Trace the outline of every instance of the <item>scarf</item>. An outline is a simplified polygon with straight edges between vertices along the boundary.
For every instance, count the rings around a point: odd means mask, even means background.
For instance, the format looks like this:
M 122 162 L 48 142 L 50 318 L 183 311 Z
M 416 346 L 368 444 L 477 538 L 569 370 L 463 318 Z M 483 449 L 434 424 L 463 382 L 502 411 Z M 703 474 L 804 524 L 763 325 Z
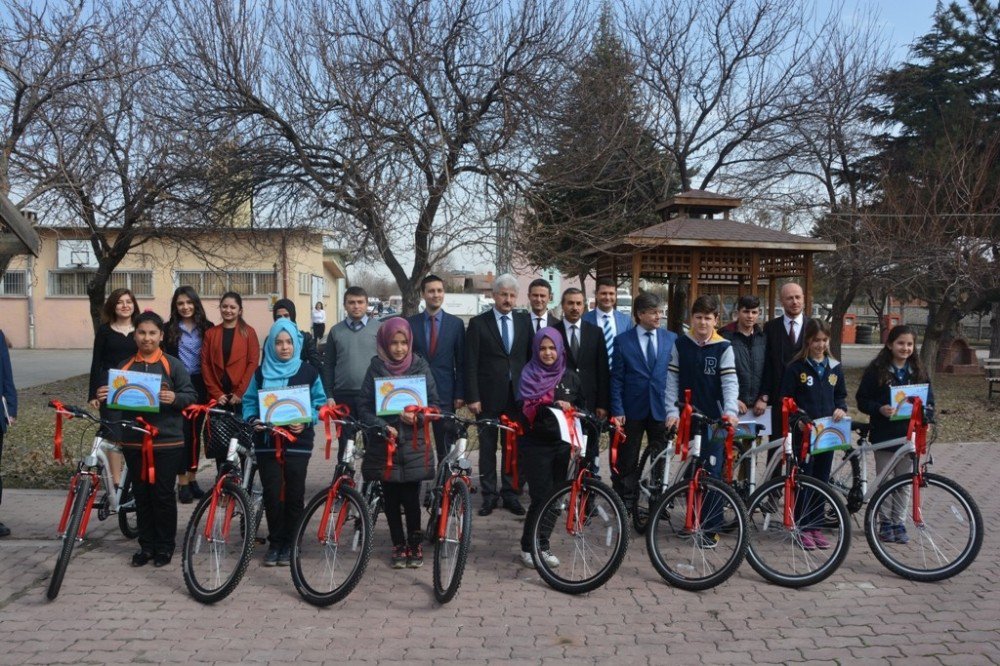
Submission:
M 390 375 L 399 376 L 408 370 L 413 363 L 412 340 L 412 332 L 408 321 L 402 317 L 392 317 L 381 324 L 376 334 L 377 354 L 382 361 L 386 370 Z M 408 345 L 407 353 L 400 361 L 393 360 L 389 354 L 389 346 L 395 335 L 400 332 L 404 332 Z
M 281 318 L 274 322 L 264 343 L 264 358 L 261 368 L 263 379 L 263 385 L 259 388 L 280 388 L 288 385 L 288 381 L 297 373 L 301 366 L 302 337 L 294 322 L 288 319 Z M 291 358 L 284 361 L 278 358 L 275 346 L 278 334 L 284 332 L 289 334 L 293 344 L 293 353 Z
M 539 406 L 553 403 L 555 388 L 565 372 L 566 360 L 562 335 L 553 327 L 544 327 L 534 334 L 532 342 L 532 357 L 522 370 L 520 381 L 520 393 L 523 400 L 522 410 L 529 422 L 533 424 Z M 555 345 L 557 356 L 555 363 L 547 366 L 540 361 L 539 351 L 542 340 L 548 338 Z

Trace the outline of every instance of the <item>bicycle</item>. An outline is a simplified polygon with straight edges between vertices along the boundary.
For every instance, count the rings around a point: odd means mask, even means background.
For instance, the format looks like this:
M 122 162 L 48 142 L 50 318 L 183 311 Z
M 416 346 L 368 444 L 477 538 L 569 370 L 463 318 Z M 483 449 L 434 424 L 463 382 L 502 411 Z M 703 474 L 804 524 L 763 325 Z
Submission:
M 94 438 L 91 451 L 80 460 L 73 476 L 57 529 L 62 544 L 46 594 L 50 602 L 58 596 L 75 545 L 85 538 L 92 509 L 97 505 L 98 519 L 102 521 L 117 513 L 120 531 L 129 539 L 138 537 L 135 502 L 132 490 L 132 479 L 123 461 L 119 482 L 115 484 L 107 455 L 108 452 L 121 452 L 120 448 L 97 433 Z M 53 399 L 48 405 L 56 410 L 56 429 L 54 439 L 54 457 L 62 462 L 62 418 L 83 418 L 98 427 L 123 427 L 155 437 L 155 429 L 140 418 L 136 420 L 139 426 L 129 421 L 112 421 L 99 418 L 80 408 L 67 405 Z M 97 501 L 103 483 L 105 494 Z
M 327 438 L 326 459 L 331 455 L 330 425 L 336 425 L 338 438 L 342 427 L 349 427 L 352 434 L 346 442 L 342 459 L 336 466 L 331 484 L 316 494 L 306 505 L 294 531 L 290 565 L 293 582 L 300 595 L 308 602 L 317 606 L 327 606 L 346 598 L 361 580 L 370 558 L 373 546 L 373 516 L 364 496 L 356 487 L 354 463 L 355 457 L 355 434 L 365 426 L 350 416 L 348 407 L 339 405 L 331 409 L 324 406 L 320 411 L 320 419 L 326 423 Z
M 589 592 L 606 583 L 617 571 L 626 554 L 630 536 L 625 505 L 616 492 L 602 482 L 589 464 L 582 464 L 586 451 L 586 443 L 576 427 L 577 418 L 589 422 L 597 432 L 607 431 L 615 434 L 619 427 L 616 423 L 599 421 L 594 415 L 569 408 L 563 412 L 570 435 L 570 458 L 566 481 L 557 487 L 543 504 L 529 529 L 532 540 L 532 555 L 536 570 L 547 584 L 560 592 L 578 594 Z M 543 557 L 545 552 L 551 553 L 555 558 Z
M 715 421 L 695 410 L 688 402 L 684 402 L 675 438 L 685 467 L 677 472 L 682 479 L 665 489 L 650 509 L 646 535 L 646 547 L 649 558 L 659 575 L 672 585 L 685 590 L 698 591 L 719 585 L 735 573 L 745 557 L 748 547 L 749 535 L 747 514 L 741 499 L 728 482 L 708 476 L 707 461 L 702 455 L 702 433 L 706 425 L 726 428 L 726 469 L 731 459 L 733 428 L 722 421 Z
M 209 604 L 225 599 L 239 584 L 249 565 L 263 511 L 262 493 L 255 481 L 257 467 L 253 444 L 254 427 L 269 431 L 278 441 L 292 441 L 295 437 L 285 429 L 260 422 L 248 423 L 227 410 L 201 406 L 211 419 L 206 428 L 221 430 L 229 435 L 228 449 L 212 489 L 196 505 L 185 531 L 182 549 L 182 573 L 189 592 L 199 602 Z M 217 433 L 214 439 L 218 441 L 222 438 Z
M 831 486 L 847 498 L 847 510 L 855 515 L 867 501 L 864 523 L 865 536 L 876 558 L 889 570 L 907 579 L 924 582 L 940 581 L 956 575 L 969 566 L 978 556 L 983 541 L 983 523 L 978 505 L 964 488 L 949 478 L 927 471 L 934 462 L 929 450 L 933 440 L 928 442 L 922 401 L 915 399 L 907 436 L 873 444 L 868 442 L 869 424 L 852 424 L 860 438 L 855 447 L 844 452 L 841 460 L 831 471 Z M 889 449 L 899 447 L 885 468 L 869 487 L 866 453 Z M 896 515 L 891 524 L 902 524 L 905 537 L 882 541 L 879 532 L 886 515 Z M 910 472 L 889 478 L 897 463 L 908 456 L 913 464 Z
M 806 462 L 810 454 L 810 433 L 812 425 L 807 415 L 799 411 L 791 398 L 784 398 L 782 408 L 791 423 L 785 428 L 781 456 L 774 456 L 768 470 L 780 461 L 783 467 L 782 474 L 763 483 L 751 494 L 747 510 L 750 523 L 750 541 L 748 559 L 754 570 L 767 580 L 782 586 L 796 588 L 818 583 L 834 573 L 846 557 L 851 540 L 847 511 L 837 492 L 828 484 L 800 472 L 799 461 Z M 801 431 L 801 450 L 797 460 L 793 453 L 793 433 L 796 429 Z

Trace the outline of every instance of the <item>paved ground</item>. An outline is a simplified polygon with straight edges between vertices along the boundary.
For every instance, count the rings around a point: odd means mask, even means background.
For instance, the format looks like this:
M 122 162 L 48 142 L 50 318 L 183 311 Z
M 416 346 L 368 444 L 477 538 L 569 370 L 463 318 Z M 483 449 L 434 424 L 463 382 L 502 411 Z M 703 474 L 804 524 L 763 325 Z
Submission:
M 81 374 L 89 373 L 92 355 L 92 350 L 38 350 L 16 349 L 11 351 L 11 359 L 16 385 L 20 388 L 26 388 L 64 379 Z
M 430 567 L 396 573 L 387 567 L 387 534 L 382 520 L 376 534 L 376 556 L 359 588 L 343 603 L 327 609 L 312 608 L 297 596 L 286 568 L 261 568 L 257 554 L 244 582 L 229 599 L 207 608 L 188 597 L 179 570 L 179 559 L 162 570 L 126 566 L 135 545 L 123 539 L 113 521 L 94 523 L 89 538 L 72 561 L 60 597 L 50 604 L 43 593 L 58 548 L 53 533 L 63 498 L 58 492 L 8 491 L 3 506 L 3 520 L 14 529 L 14 538 L 0 540 L 0 664 L 145 662 L 356 661 L 554 663 L 558 661 L 710 664 L 812 661 L 832 663 L 969 664 L 1000 663 L 1000 549 L 994 532 L 989 532 L 977 562 L 958 578 L 938 584 L 914 584 L 888 573 L 872 556 L 859 530 L 845 565 L 826 582 L 797 592 L 765 584 L 746 564 L 727 584 L 706 593 L 686 593 L 669 587 L 654 573 L 641 542 L 633 542 L 621 571 L 605 587 L 587 596 L 569 597 L 549 589 L 534 572 L 518 565 L 515 546 L 521 523 L 505 511 L 484 519 L 476 516 L 472 555 L 461 590 L 453 602 L 441 608 L 432 600 Z M 1000 446 L 992 444 L 938 445 L 935 470 L 961 479 L 979 503 L 989 525 L 1000 509 L 994 470 L 1000 468 Z M 330 463 L 314 460 L 310 476 L 311 495 L 331 473 Z M 182 507 L 182 526 L 190 508 Z

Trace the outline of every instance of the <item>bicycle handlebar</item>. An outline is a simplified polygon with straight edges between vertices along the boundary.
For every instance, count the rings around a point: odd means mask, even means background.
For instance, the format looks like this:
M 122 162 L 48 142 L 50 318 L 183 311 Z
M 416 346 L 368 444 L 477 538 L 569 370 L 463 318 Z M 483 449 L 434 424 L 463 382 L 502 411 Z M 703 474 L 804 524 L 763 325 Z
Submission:
M 97 424 L 108 426 L 120 426 L 140 433 L 149 434 L 150 431 L 137 425 L 133 421 L 123 420 L 113 420 L 97 417 L 85 409 L 65 404 L 53 399 L 49 401 L 48 406 L 73 418 L 83 418 Z

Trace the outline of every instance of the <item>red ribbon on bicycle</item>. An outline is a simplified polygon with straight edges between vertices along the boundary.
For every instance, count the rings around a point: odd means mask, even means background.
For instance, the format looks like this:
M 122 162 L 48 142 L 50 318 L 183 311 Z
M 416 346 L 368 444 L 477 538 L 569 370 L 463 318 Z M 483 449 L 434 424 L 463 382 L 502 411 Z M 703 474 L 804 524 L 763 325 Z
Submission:
M 810 452 L 810 441 L 813 428 L 813 424 L 807 422 L 802 424 L 802 440 L 800 454 L 800 462 L 804 464 Z
M 159 434 L 159 430 L 142 417 L 135 418 L 135 423 L 145 430 L 141 447 L 141 480 L 149 484 L 155 484 L 155 464 L 153 444 L 153 439 Z
M 915 396 L 909 399 L 912 403 L 913 407 L 908 426 L 907 435 L 908 439 L 914 439 L 917 456 L 922 456 L 926 454 L 927 448 L 927 434 L 930 426 L 924 422 L 924 410 L 923 403 L 920 397 Z
M 51 400 L 50 405 L 56 410 L 55 431 L 53 440 L 54 448 L 53 454 L 55 460 L 59 462 L 64 462 L 63 449 L 63 417 L 70 419 L 74 418 L 73 414 L 65 410 L 64 404 L 57 400 Z
M 350 415 L 350 409 L 348 405 L 344 404 L 334 404 L 333 406 L 325 405 L 319 409 L 318 418 L 324 422 L 325 434 L 325 456 L 328 461 L 331 457 L 331 452 L 333 433 L 332 425 L 335 425 L 335 429 L 337 440 L 341 437 L 342 431 L 342 427 L 340 423 L 333 424 L 332 422 L 336 420 L 342 420 L 346 418 Z
M 611 470 L 616 474 L 618 474 L 617 460 L 620 447 L 626 440 L 624 429 L 620 424 L 616 424 L 613 428 L 609 448 L 609 459 Z
M 210 410 L 217 406 L 217 400 L 211 399 L 208 403 L 202 404 L 192 404 L 185 408 L 181 412 L 183 417 L 192 421 L 192 438 L 193 440 L 191 470 L 197 470 L 200 449 L 199 436 L 199 430 L 196 426 L 195 421 L 199 416 L 204 415 L 205 419 L 205 428 L 210 430 Z
M 675 455 L 680 455 L 682 461 L 687 459 L 690 445 L 691 435 L 691 424 L 693 409 L 691 402 L 691 390 L 686 388 L 684 398 L 684 404 L 681 408 L 675 438 Z
M 725 458 L 723 472 L 723 479 L 728 483 L 732 483 L 733 477 L 734 457 L 734 441 L 736 428 L 731 424 L 727 423 L 726 428 L 727 433 L 724 446 L 724 454 Z
M 518 464 L 517 454 L 518 454 L 517 438 L 524 434 L 523 428 L 519 422 L 510 418 L 505 415 L 501 415 L 499 421 L 505 427 L 510 429 L 504 432 L 504 451 L 505 455 L 504 468 L 504 473 L 512 475 L 512 484 L 515 491 L 520 492 Z
M 781 434 L 784 438 L 789 432 L 789 424 L 790 416 L 798 411 L 797 405 L 794 399 L 789 397 L 782 398 L 781 409 Z
M 275 446 L 275 460 L 279 465 L 281 473 L 281 485 L 279 493 L 279 501 L 285 501 L 285 475 L 284 471 L 285 463 L 285 447 L 296 439 L 296 435 L 284 428 L 280 427 L 274 427 L 271 432 Z
M 385 437 L 386 445 L 386 460 L 384 472 L 384 480 L 389 481 L 394 464 L 394 459 L 397 448 L 397 437 L 391 433 L 387 433 Z
M 441 411 L 438 407 L 432 406 L 427 406 L 423 407 L 416 405 L 409 405 L 404 408 L 404 413 L 409 413 L 413 415 L 412 432 L 412 443 L 414 450 L 418 450 L 418 435 L 420 427 L 418 421 L 423 420 L 425 464 L 425 468 L 430 466 L 431 436 L 431 421 L 440 418 Z

